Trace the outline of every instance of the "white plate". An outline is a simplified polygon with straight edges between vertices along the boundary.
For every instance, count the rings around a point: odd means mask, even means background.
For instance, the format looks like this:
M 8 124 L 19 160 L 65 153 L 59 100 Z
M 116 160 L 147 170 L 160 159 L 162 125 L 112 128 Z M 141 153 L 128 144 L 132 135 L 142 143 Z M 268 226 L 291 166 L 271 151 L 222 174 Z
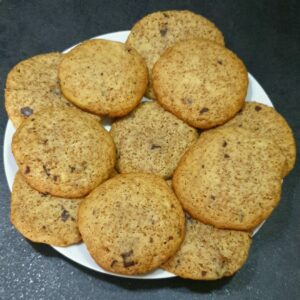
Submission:
M 111 273 L 104 270 L 96 264 L 87 251 L 86 247 L 83 243 L 67 247 L 52 247 L 57 251 L 66 257 L 79 264 L 95 271 L 116 276 L 141 279 L 156 279 L 174 277 L 175 275 L 166 271 L 159 269 L 147 274 L 138 276 L 128 276 Z M 11 143 L 13 135 L 15 131 L 11 121 L 9 120 L 6 127 L 4 142 L 4 149 L 3 149 L 5 173 L 10 190 L 12 190 L 12 187 L 15 175 L 18 169 L 11 150 Z M 271 101 L 264 90 L 252 75 L 248 73 L 249 79 L 249 85 L 246 100 L 249 101 L 254 100 L 270 106 L 273 106 Z M 95 37 L 94 39 L 102 38 L 114 41 L 125 42 L 130 31 L 122 31 L 107 34 Z M 105 126 L 107 130 L 111 129 L 108 121 Z M 254 231 L 253 235 L 259 230 L 262 224 Z M 70 51 L 74 46 L 64 51 L 65 52 Z M 143 101 L 148 101 L 144 97 Z

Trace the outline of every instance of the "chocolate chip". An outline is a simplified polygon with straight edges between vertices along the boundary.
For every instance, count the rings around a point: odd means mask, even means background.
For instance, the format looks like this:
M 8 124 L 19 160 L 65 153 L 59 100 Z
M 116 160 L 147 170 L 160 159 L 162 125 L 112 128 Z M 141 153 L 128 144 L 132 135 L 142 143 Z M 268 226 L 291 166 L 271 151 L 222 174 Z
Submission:
M 222 60 L 217 60 L 217 63 L 221 65 L 223 65 L 223 64 Z
M 132 254 L 133 256 L 133 251 L 131 248 L 131 250 L 127 252 L 121 253 L 122 258 L 125 259 L 129 258 Z
M 169 236 L 168 239 L 169 241 L 174 239 L 173 236 Z
M 225 147 L 227 146 L 227 142 L 225 141 L 224 141 L 222 146 Z
M 49 177 L 50 176 L 50 172 L 48 168 L 44 165 L 43 164 L 43 169 L 47 176 Z
M 202 271 L 201 274 L 202 276 L 206 276 L 207 272 L 206 271 Z
M 102 71 L 100 75 L 103 76 L 103 72 Z
M 130 250 L 130 251 L 122 253 L 121 254 L 122 260 L 123 258 L 123 263 L 124 267 L 127 267 L 125 268 L 132 266 L 136 264 L 135 262 L 130 259 L 130 258 L 133 254 L 133 250 Z
M 200 167 L 205 168 L 205 166 L 203 165 Z
M 160 145 L 152 144 L 151 146 L 151 150 L 159 148 L 161 148 L 161 146 Z
M 70 217 L 69 212 L 65 209 L 64 208 L 61 214 L 61 220 L 64 222 L 66 222 L 69 217 Z
M 168 28 L 166 27 L 164 27 L 160 29 L 160 35 L 163 37 L 167 34 Z
M 230 158 L 230 156 L 228 154 L 224 154 L 224 158 Z
M 30 172 L 30 167 L 28 166 L 26 166 L 24 173 L 25 174 L 31 173 Z
M 200 114 L 202 114 L 209 111 L 209 109 L 205 107 L 200 110 Z
M 126 266 L 126 268 L 131 266 L 135 266 L 133 265 L 137 264 L 133 261 L 124 261 L 123 264 L 125 268 Z
M 256 107 L 255 105 L 255 110 L 258 111 L 260 111 L 262 108 L 261 107 L 257 105 Z
M 46 191 L 45 193 L 41 192 L 40 193 L 41 197 L 47 197 L 49 195 Z
M 26 117 L 30 116 L 33 112 L 33 108 L 32 110 L 31 108 L 27 106 L 28 107 L 22 107 L 20 110 L 21 114 Z
M 114 268 L 113 267 L 117 262 L 117 260 L 113 260 L 110 266 L 110 267 Z
M 69 166 L 71 174 L 72 173 L 74 172 L 76 168 L 73 166 Z

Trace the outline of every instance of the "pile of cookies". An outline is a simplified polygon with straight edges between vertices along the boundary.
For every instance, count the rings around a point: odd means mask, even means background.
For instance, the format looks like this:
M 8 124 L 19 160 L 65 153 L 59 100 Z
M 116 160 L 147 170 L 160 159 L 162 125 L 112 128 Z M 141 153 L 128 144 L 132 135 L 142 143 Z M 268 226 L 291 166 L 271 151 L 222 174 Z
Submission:
M 11 199 L 11 221 L 19 232 L 31 241 L 65 247 L 83 241 L 94 260 L 105 270 L 122 274 L 142 274 L 160 267 L 181 277 L 202 280 L 210 280 L 232 275 L 242 267 L 248 257 L 252 231 L 268 217 L 279 202 L 282 180 L 294 167 L 296 153 L 293 133 L 284 118 L 272 108 L 257 102 L 245 102 L 248 85 L 247 71 L 242 61 L 231 51 L 225 47 L 222 33 L 207 19 L 188 11 L 167 11 L 153 13 L 143 18 L 134 25 L 125 44 L 106 40 L 96 39 L 81 43 L 66 54 L 54 53 L 39 55 L 19 63 L 8 74 L 5 93 L 6 110 L 16 129 L 11 146 L 19 169 L 15 178 Z M 102 117 L 111 117 L 111 132 L 106 131 L 102 124 Z M 140 102 L 144 94 L 149 98 L 147 102 Z

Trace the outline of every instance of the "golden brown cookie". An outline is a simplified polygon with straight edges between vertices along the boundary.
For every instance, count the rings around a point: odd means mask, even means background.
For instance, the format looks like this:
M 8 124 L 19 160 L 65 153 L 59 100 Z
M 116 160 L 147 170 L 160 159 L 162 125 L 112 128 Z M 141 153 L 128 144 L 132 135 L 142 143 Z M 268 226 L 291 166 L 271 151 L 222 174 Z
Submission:
M 50 194 L 56 196 L 70 198 L 77 198 L 85 195 L 109 177 L 115 164 L 115 147 L 112 138 L 96 119 L 87 114 L 80 111 L 68 108 L 62 109 L 56 109 L 52 108 L 39 112 L 25 120 L 17 130 L 13 138 L 12 145 L 12 150 L 18 165 L 26 181 L 34 188 L 41 192 Z
M 213 23 L 207 19 L 190 11 L 169 10 L 171 11 L 161 11 L 150 14 L 144 17 L 133 26 L 126 42 L 126 44 L 136 49 L 142 56 L 145 60 L 149 71 L 149 86 L 146 94 L 148 98 L 156 99 L 152 88 L 152 80 L 151 75 L 153 66 L 165 50 L 180 41 L 193 38 L 201 38 L 210 40 L 222 45 L 224 45 L 224 39 L 222 34 L 218 28 Z
M 22 235 L 34 242 L 43 243 L 58 246 L 66 246 L 77 243 L 81 241 L 81 236 L 78 230 L 77 221 L 77 214 L 80 203 L 83 199 L 70 199 L 54 197 L 48 194 L 40 193 L 29 186 L 19 172 L 16 176 L 14 182 L 11 197 L 11 222 Z
M 201 134 L 199 139 L 185 154 L 181 160 L 173 176 L 173 187 L 185 210 L 189 212 L 193 217 L 204 223 L 220 228 L 243 230 L 253 229 L 269 216 L 280 200 L 282 175 L 285 159 L 276 144 L 273 140 L 263 138 L 243 129 L 232 127 L 220 129 L 210 130 Z
M 58 80 L 57 69 L 62 57 L 60 53 L 53 52 L 32 57 L 17 64 L 9 73 L 7 79 L 5 93 L 5 104 L 6 110 L 16 129 L 27 117 L 39 111 L 49 107 L 60 107 L 73 106 L 70 102 L 65 99 L 61 93 Z
M 67 99 L 76 105 L 83 109 L 99 115 L 107 115 L 111 117 L 124 116 L 136 107 L 141 99 L 147 86 L 147 68 L 144 61 L 136 50 L 122 43 L 99 39 L 87 41 L 77 46 L 64 56 L 59 67 L 59 76 L 62 92 Z
M 174 46 L 165 51 L 161 57 L 154 66 L 152 76 L 153 82 L 153 86 L 157 99 L 162 105 L 166 109 L 189 124 L 198 128 L 207 129 L 224 123 L 234 116 L 241 108 L 244 103 L 247 91 L 248 83 L 248 78 L 247 71 L 243 63 L 234 53 L 222 46 L 206 40 L 187 40 L 178 43 Z
M 162 268 L 181 277 L 197 280 L 212 280 L 219 279 L 226 276 L 231 276 L 241 268 L 247 259 L 251 244 L 251 238 L 249 233 L 241 231 L 218 229 L 212 226 L 204 224 L 188 216 L 186 218 L 186 234 L 184 240 L 176 254 L 163 264 Z
M 111 134 L 116 145 L 118 156 L 117 163 L 117 167 L 120 173 L 130 173 L 134 172 L 151 173 L 167 178 L 171 177 L 181 157 L 191 144 L 197 140 L 198 136 L 197 130 L 193 128 L 162 108 L 157 102 L 145 102 L 141 104 L 132 112 L 127 116 L 114 122 L 112 126 Z
M 260 136 L 270 138 L 274 140 L 281 150 L 286 159 L 286 163 L 284 169 L 284 175 L 286 176 L 293 168 L 295 164 L 296 156 L 296 146 L 294 137 L 291 129 L 285 119 L 273 108 L 257 102 L 246 102 L 242 110 L 232 119 L 223 125 L 225 127 L 229 127 L 234 126 L 246 129 L 251 131 Z
M 183 211 L 179 202 L 170 188 L 162 178 L 154 175 L 137 173 L 135 174 L 121 174 L 107 181 L 90 193 L 80 206 L 78 216 L 79 229 L 90 254 L 99 265 L 108 271 L 123 274 L 139 274 L 148 272 L 158 267 L 175 253 L 184 238 L 184 227 L 185 221 Z

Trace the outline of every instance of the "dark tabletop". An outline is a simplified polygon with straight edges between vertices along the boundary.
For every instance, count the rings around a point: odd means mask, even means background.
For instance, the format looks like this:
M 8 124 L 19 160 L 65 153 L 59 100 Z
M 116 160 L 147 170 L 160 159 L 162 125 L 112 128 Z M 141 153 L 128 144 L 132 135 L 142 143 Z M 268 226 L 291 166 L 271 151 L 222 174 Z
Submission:
M 7 72 L 19 61 L 37 54 L 52 51 L 59 51 L 88 38 L 105 33 L 130 29 L 133 24 L 144 15 L 157 10 L 172 9 L 190 9 L 207 17 L 216 23 L 225 35 L 226 44 L 243 59 L 248 69 L 265 89 L 279 112 L 286 118 L 293 130 L 299 145 L 300 141 L 300 8 L 299 1 L 147 1 L 143 0 L 131 1 L 108 0 L 104 1 L 25 1 L 0 0 L 0 84 L 2 105 L 0 106 L 1 146 L 8 117 L 4 110 L 3 93 Z M 0 299 L 179 299 L 281 299 L 300 299 L 300 205 L 299 162 L 294 170 L 284 181 L 281 202 L 267 222 L 255 237 L 249 259 L 241 271 L 231 278 L 210 282 L 195 282 L 178 278 L 151 281 L 124 279 L 101 274 L 86 269 L 64 258 L 50 247 L 43 245 L 30 243 L 14 230 L 9 220 L 9 202 L 10 194 L 5 178 L 1 152 L 0 245 Z

